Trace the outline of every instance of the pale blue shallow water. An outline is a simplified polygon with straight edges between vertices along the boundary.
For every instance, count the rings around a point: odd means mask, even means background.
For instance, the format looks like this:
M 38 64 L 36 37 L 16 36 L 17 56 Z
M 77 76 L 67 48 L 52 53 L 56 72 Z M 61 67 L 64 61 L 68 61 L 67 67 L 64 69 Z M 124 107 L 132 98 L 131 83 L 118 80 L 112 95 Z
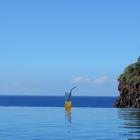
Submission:
M 103 108 L 72 108 L 71 113 L 65 112 L 64 108 L 60 107 L 21 107 L 0 107 L 0 140 L 119 140 L 136 139 L 140 139 L 140 109 L 125 109 Z

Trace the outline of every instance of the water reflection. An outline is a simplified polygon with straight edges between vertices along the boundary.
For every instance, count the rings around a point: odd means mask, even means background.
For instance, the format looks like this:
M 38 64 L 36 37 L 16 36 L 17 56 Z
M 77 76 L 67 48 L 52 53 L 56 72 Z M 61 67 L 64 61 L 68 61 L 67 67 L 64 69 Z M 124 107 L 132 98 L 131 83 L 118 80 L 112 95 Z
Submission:
M 71 123 L 71 110 L 67 111 L 69 110 L 65 110 L 65 116 L 66 122 L 69 126 Z
M 118 113 L 119 115 L 119 119 L 123 120 L 123 124 L 122 127 L 126 129 L 128 132 L 128 134 L 126 134 L 128 138 L 128 140 L 140 140 L 140 109 L 120 109 Z

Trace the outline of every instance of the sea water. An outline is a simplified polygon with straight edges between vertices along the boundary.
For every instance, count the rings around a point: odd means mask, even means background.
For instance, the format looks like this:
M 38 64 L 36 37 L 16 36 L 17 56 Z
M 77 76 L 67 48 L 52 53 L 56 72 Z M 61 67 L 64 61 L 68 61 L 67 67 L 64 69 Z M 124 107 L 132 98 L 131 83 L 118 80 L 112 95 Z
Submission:
M 0 95 L 0 106 L 18 106 L 39 107 L 63 107 L 65 102 L 65 97 L 63 96 L 12 96 L 8 96 Z M 104 108 L 108 108 L 112 107 L 113 102 L 116 100 L 116 97 L 108 97 L 84 96 L 72 96 L 72 106 L 75 107 L 93 107 Z
M 84 107 L 78 108 L 76 107 L 72 108 L 71 112 L 66 112 L 63 107 L 0 107 L 0 140 L 115 140 L 140 139 L 140 109 L 126 109 L 104 108 L 82 108 Z

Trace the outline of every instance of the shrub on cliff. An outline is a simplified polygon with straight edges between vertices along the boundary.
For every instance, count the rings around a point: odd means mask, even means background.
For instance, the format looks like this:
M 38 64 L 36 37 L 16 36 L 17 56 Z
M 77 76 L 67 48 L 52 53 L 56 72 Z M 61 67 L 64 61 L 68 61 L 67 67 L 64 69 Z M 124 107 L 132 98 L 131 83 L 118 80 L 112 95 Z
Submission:
M 123 73 L 123 75 L 122 73 L 118 79 L 120 82 L 124 82 L 128 85 L 140 84 L 140 57 L 139 57 L 137 62 L 134 63 L 126 67 Z

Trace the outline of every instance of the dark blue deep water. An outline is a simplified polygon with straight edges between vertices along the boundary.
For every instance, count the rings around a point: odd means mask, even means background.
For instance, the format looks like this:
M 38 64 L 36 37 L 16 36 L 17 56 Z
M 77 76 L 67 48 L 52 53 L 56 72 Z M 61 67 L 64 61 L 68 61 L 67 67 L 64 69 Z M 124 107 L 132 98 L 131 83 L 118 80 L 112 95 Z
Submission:
M 0 106 L 21 106 L 38 107 L 63 107 L 64 105 L 65 100 L 64 96 L 0 96 Z M 116 100 L 116 97 L 96 97 L 90 96 L 92 97 L 86 96 L 73 96 L 72 99 L 72 106 L 75 107 L 93 107 L 104 108 L 108 108 L 112 107 L 113 102 Z

